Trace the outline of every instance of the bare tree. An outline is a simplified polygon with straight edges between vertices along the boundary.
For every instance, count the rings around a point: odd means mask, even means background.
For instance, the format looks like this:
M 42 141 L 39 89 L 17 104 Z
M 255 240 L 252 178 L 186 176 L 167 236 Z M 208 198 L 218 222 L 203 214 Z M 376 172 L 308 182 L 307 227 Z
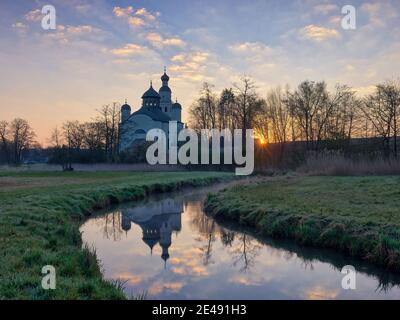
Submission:
M 11 142 L 13 153 L 14 162 L 17 164 L 20 164 L 22 160 L 22 155 L 23 151 L 27 150 L 34 142 L 35 134 L 29 124 L 26 120 L 20 118 L 16 118 L 11 122 L 10 127 L 9 133 L 11 138 Z
M 395 82 L 387 82 L 382 84 L 377 85 L 375 92 L 364 99 L 364 103 L 362 104 L 361 109 L 366 117 L 373 126 L 378 136 L 382 137 L 384 152 L 386 156 L 390 156 L 391 152 L 391 148 L 390 139 L 393 138 L 393 153 L 396 158 L 398 152 L 397 148 L 398 125 L 400 109 L 400 88 Z
M 221 94 L 218 104 L 218 117 L 219 129 L 227 129 L 225 128 L 233 129 L 234 127 L 233 113 L 235 101 L 235 96 L 232 88 L 228 88 L 230 89 L 224 89 Z
M 70 149 L 74 149 L 79 151 L 83 146 L 84 139 L 85 133 L 84 125 L 80 123 L 77 121 L 68 121 L 63 124 L 63 132 L 64 138 L 65 138 Z
M 8 163 L 10 162 L 9 145 L 10 143 L 7 137 L 8 133 L 8 122 L 6 121 L 0 121 L 0 137 L 1 149 L 0 149 L 3 154 L 6 161 Z
M 84 143 L 84 147 L 89 150 L 93 152 L 102 152 L 105 148 L 105 140 L 103 136 L 104 132 L 104 127 L 102 123 L 96 122 L 87 122 L 83 124 L 85 133 L 83 141 Z
M 292 115 L 295 119 L 304 139 L 307 141 L 307 147 L 309 147 L 311 141 L 314 141 L 327 116 L 328 112 L 323 109 L 327 106 L 328 98 L 328 94 L 325 82 L 320 82 L 304 81 L 299 85 L 297 90 L 289 96 L 288 100 Z
M 51 135 L 48 141 L 51 147 L 56 148 L 60 148 L 63 143 L 62 133 L 58 127 L 56 127 L 52 130 Z
M 388 110 L 388 114 L 391 120 L 391 129 L 393 141 L 393 153 L 396 158 L 398 154 L 398 145 L 397 141 L 398 137 L 398 133 L 400 114 L 400 84 L 394 81 L 388 81 L 383 84 L 378 85 L 377 88 L 381 96 L 386 109 Z
M 106 105 L 102 107 L 99 111 L 99 115 L 95 122 L 100 123 L 103 129 L 104 147 L 105 154 L 107 161 L 114 161 L 118 152 L 118 145 L 119 131 L 118 133 L 120 118 L 120 105 L 115 102 L 110 105 Z
M 346 139 L 349 133 L 351 134 L 351 128 L 354 116 L 353 108 L 351 108 L 352 100 L 354 94 L 348 86 L 336 84 L 334 94 L 328 93 L 328 97 L 325 102 L 326 104 L 320 109 L 315 118 L 316 122 L 315 126 L 316 130 L 316 138 L 317 142 L 321 142 L 323 140 L 338 139 L 336 138 Z
M 241 77 L 241 84 L 234 84 L 236 100 L 235 98 L 234 117 L 235 119 L 242 130 L 242 135 L 244 140 L 246 137 L 246 129 L 252 129 L 254 126 L 255 119 L 258 113 L 262 108 L 264 101 L 258 97 L 258 95 L 255 90 L 255 86 L 253 81 L 247 77 Z
M 271 122 L 271 127 L 273 134 L 273 138 L 274 142 L 281 143 L 286 143 L 288 138 L 290 126 L 290 111 L 288 107 L 286 102 L 287 100 L 282 91 L 280 87 L 279 87 L 274 90 L 270 91 L 267 96 L 265 110 Z
M 190 114 L 190 120 L 192 125 L 194 129 L 206 129 L 217 128 L 218 120 L 217 104 L 217 100 L 216 96 L 213 91 L 214 85 L 204 82 L 202 87 L 199 98 L 193 103 L 189 112 Z

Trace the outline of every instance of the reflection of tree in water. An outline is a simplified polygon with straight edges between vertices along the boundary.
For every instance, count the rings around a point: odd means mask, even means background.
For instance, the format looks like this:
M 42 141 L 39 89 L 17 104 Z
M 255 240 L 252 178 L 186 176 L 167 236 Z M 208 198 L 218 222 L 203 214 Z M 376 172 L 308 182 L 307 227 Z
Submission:
M 377 288 L 374 290 L 377 292 L 387 293 L 394 288 L 400 288 L 400 275 L 397 273 L 387 271 L 386 269 L 377 267 L 359 259 L 350 257 L 339 253 L 333 250 L 310 247 L 302 246 L 293 241 L 287 240 L 275 239 L 261 236 L 250 231 L 249 234 L 251 234 L 259 243 L 283 252 L 285 260 L 290 260 L 296 257 L 300 262 L 302 267 L 306 269 L 314 270 L 315 263 L 327 263 L 331 268 L 337 272 L 340 272 L 344 265 L 353 265 L 356 269 L 357 273 L 363 274 L 374 279 L 378 282 Z M 238 225 L 219 221 L 219 228 L 224 230 L 225 226 L 237 234 L 242 231 L 242 227 Z
M 203 258 L 203 265 L 206 266 L 214 262 L 211 260 L 212 256 L 212 246 L 216 239 L 214 231 L 215 227 L 215 223 L 216 222 L 212 221 L 210 229 L 210 231 L 207 235 L 205 240 L 206 240 L 204 245 L 200 247 L 200 251 L 202 252 Z
M 240 233 L 238 237 L 238 232 L 229 230 L 221 226 L 213 219 L 204 214 L 200 203 L 192 206 L 189 211 L 191 218 L 190 222 L 192 227 L 198 232 L 198 237 L 195 237 L 196 241 L 201 242 L 199 249 L 203 260 L 203 265 L 207 266 L 212 263 L 213 245 L 218 236 L 219 237 L 223 246 L 232 248 L 229 252 L 233 255 L 234 265 L 241 264 L 243 261 L 243 267 L 239 270 L 243 271 L 247 271 L 250 267 L 254 265 L 254 261 L 262 246 L 254 239 L 244 233 Z
M 242 233 L 237 239 L 234 243 L 233 251 L 231 250 L 233 257 L 233 265 L 235 266 L 243 263 L 243 265 L 240 269 L 240 272 L 245 272 L 249 271 L 252 266 L 254 265 L 256 257 L 258 256 L 262 247 L 263 246 L 258 243 L 259 242 L 245 233 Z
M 300 259 L 301 261 L 300 265 L 305 269 L 303 270 L 307 270 L 308 269 L 312 271 L 313 270 L 314 270 L 313 260 Z
M 210 265 L 208 264 L 213 263 L 212 258 L 212 254 L 213 244 L 216 239 L 215 235 L 217 231 L 216 225 L 214 220 L 209 218 L 203 214 L 201 218 L 193 222 L 198 225 L 197 226 L 199 230 L 199 237 L 196 237 L 196 240 L 203 243 L 199 247 L 202 257 L 204 267 L 205 266 Z
M 213 219 L 207 216 L 203 213 L 202 206 L 201 202 L 192 204 L 187 207 L 190 214 L 191 220 L 190 219 L 191 227 L 198 232 L 198 237 L 195 238 L 195 240 L 201 243 L 199 249 L 201 253 L 203 264 L 206 266 L 213 262 L 212 259 L 212 252 L 213 244 L 216 239 L 216 235 L 220 234 L 220 229 Z
M 224 247 L 232 247 L 232 245 L 235 239 L 235 232 L 227 230 L 227 229 L 221 227 L 220 229 L 220 233 L 221 243 L 222 243 Z
M 121 212 L 119 211 L 114 211 L 116 212 L 109 213 L 104 216 L 99 220 L 102 222 L 103 226 L 103 236 L 108 239 L 113 239 L 111 240 L 117 241 L 121 239 L 123 232 L 122 228 L 121 227 Z

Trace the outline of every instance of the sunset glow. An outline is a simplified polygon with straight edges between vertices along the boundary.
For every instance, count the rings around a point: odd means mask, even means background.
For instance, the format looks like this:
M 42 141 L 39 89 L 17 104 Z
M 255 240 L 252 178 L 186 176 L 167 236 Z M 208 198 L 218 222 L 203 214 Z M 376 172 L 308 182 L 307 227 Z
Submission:
M 186 107 L 182 111 L 183 121 L 187 123 L 188 111 L 205 80 L 214 84 L 217 91 L 230 86 L 244 74 L 253 77 L 261 96 L 272 86 L 289 84 L 292 88 L 305 79 L 318 81 L 325 80 L 331 87 L 337 82 L 350 85 L 360 93 L 370 92 L 375 84 L 383 80 L 398 77 L 400 70 L 400 30 L 398 24 L 400 3 L 396 1 L 352 1 L 357 10 L 357 30 L 342 30 L 341 23 L 343 1 L 258 1 L 155 1 L 88 1 L 82 0 L 68 1 L 52 0 L 57 12 L 57 29 L 44 31 L 41 27 L 43 2 L 23 0 L 19 1 L 0 1 L 0 61 L 2 68 L 0 79 L 0 118 L 9 121 L 16 117 L 24 118 L 31 123 L 39 142 L 46 145 L 52 129 L 68 120 L 89 121 L 101 106 L 115 102 L 122 104 L 126 98 L 135 112 L 140 105 L 140 96 L 152 79 L 158 88 L 163 67 L 167 66 L 176 98 Z

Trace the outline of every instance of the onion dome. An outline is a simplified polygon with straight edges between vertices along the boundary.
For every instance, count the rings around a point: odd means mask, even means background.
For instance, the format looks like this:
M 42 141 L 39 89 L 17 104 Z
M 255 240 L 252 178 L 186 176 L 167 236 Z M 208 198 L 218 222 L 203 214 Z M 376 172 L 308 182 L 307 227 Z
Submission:
M 169 81 L 169 77 L 164 71 L 164 73 L 161 78 L 162 81 Z
M 181 103 L 180 105 L 177 101 L 173 104 L 172 105 L 172 109 L 182 109 Z
M 128 105 L 126 99 L 125 102 L 121 107 L 122 112 L 124 110 L 129 110 L 130 111 L 131 109 L 132 108 Z
M 150 87 L 144 94 L 143 93 L 142 99 L 153 98 L 158 98 L 159 100 L 160 96 L 157 92 L 157 91 L 153 89 L 152 84 L 151 82 Z
M 164 83 L 165 81 L 168 82 L 170 78 L 169 77 L 166 73 L 166 67 L 164 67 L 164 73 L 161 77 L 161 79 Z

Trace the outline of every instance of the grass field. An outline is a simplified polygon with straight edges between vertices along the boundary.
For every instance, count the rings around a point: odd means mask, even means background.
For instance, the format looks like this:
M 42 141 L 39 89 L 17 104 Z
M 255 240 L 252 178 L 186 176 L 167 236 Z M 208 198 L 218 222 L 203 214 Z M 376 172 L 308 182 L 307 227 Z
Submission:
M 296 177 L 277 177 L 252 185 L 234 187 L 214 195 L 208 196 L 207 211 L 218 218 L 238 221 L 242 224 L 253 227 L 262 234 L 270 236 L 294 239 L 301 244 L 333 248 L 390 269 L 400 271 L 400 176 L 340 177 L 314 177 L 298 176 Z
M 95 253 L 90 248 L 83 249 L 79 227 L 84 218 L 95 210 L 113 203 L 141 198 L 151 193 L 175 190 L 185 186 L 204 185 L 233 177 L 227 173 L 199 172 L 172 172 L 156 173 L 103 172 L 99 173 L 79 172 L 62 173 L 52 172 L 0 172 L 0 299 L 121 299 L 125 298 L 118 286 L 103 280 Z M 42 276 L 41 271 L 46 264 L 56 267 L 57 290 L 43 290 L 41 284 Z

